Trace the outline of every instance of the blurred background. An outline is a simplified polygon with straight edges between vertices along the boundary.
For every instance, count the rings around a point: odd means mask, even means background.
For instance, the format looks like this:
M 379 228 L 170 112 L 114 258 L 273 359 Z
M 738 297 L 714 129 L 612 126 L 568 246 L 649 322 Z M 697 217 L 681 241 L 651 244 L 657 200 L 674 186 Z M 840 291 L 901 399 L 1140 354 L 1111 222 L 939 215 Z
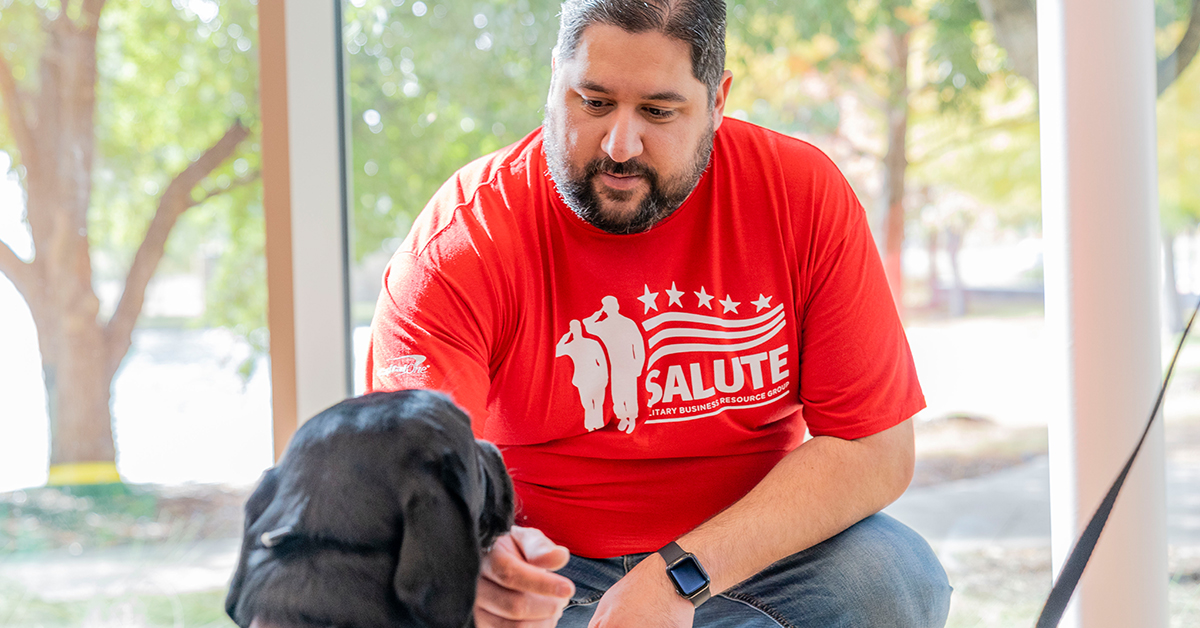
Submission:
M 258 17 L 254 0 L 0 0 L 0 626 L 232 626 L 221 608 L 241 529 L 241 504 L 273 457 L 260 148 Z M 726 114 L 808 140 L 829 154 L 846 174 L 865 206 L 912 344 L 929 407 L 917 416 L 919 466 L 912 488 L 890 511 L 929 537 L 956 587 L 950 626 L 1031 626 L 1051 582 L 1046 452 L 1048 380 L 1044 330 L 1035 19 L 1032 0 L 729 0 L 727 66 L 735 76 Z M 555 0 L 347 0 L 340 3 L 350 151 L 351 304 L 359 392 L 367 333 L 385 264 L 436 187 L 465 162 L 515 142 L 541 123 L 559 7 Z M 1158 56 L 1180 60 L 1158 78 L 1158 156 L 1163 262 L 1163 354 L 1168 357 L 1200 288 L 1200 74 L 1193 62 L 1200 25 L 1194 0 L 1156 0 Z M 1200 340 L 1189 341 L 1166 405 L 1171 626 L 1200 625 Z M 91 467 L 68 464 L 74 460 L 112 461 Z

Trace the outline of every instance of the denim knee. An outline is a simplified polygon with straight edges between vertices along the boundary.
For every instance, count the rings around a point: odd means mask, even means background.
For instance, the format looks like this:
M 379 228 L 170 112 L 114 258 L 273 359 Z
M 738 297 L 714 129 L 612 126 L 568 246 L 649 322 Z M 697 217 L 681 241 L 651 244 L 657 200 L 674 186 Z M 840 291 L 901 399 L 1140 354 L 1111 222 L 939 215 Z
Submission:
M 887 515 L 877 513 L 827 541 L 778 562 L 719 596 L 728 599 L 711 601 L 697 612 L 697 628 L 704 625 L 723 626 L 775 625 L 791 628 L 943 628 L 948 615 L 951 589 L 942 566 L 925 540 L 912 530 Z M 572 557 L 569 565 L 559 572 L 576 582 L 576 595 L 559 626 L 586 626 L 603 592 L 625 574 L 627 567 L 622 559 L 594 560 Z
M 942 628 L 948 616 L 951 590 L 945 571 L 927 542 L 913 530 L 886 515 L 878 514 L 866 519 L 836 538 L 843 543 L 838 569 L 845 581 L 847 598 L 844 602 L 852 615 L 858 616 L 850 625 L 859 626 L 885 626 L 901 628 Z
M 833 538 L 780 561 L 723 594 L 757 608 L 786 628 L 942 628 L 948 616 L 950 589 L 945 573 L 930 547 L 918 534 L 887 515 L 878 514 L 867 518 Z

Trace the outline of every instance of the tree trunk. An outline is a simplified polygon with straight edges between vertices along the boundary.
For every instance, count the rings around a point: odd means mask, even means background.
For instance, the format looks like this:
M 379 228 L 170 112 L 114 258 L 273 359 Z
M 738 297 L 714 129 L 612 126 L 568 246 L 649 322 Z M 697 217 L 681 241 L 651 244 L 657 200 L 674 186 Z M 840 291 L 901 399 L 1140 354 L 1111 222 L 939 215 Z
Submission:
M 927 278 L 929 289 L 929 296 L 928 307 L 931 311 L 935 311 L 941 308 L 942 300 L 941 284 L 937 264 L 937 259 L 939 243 L 938 233 L 940 229 L 933 227 L 928 230 L 927 248 L 928 260 Z
M 884 266 L 897 309 L 903 312 L 903 290 L 902 255 L 905 231 L 905 179 L 908 162 L 906 152 L 909 106 L 908 70 L 909 50 L 909 33 L 891 31 L 893 73 L 891 77 L 890 97 L 887 112 L 888 137 L 887 152 L 884 158 L 884 204 L 886 208 L 884 252 Z
M 1028 79 L 1036 89 L 1038 82 L 1036 12 L 1033 0 L 978 0 L 978 5 L 983 16 L 992 26 L 998 44 L 1005 49 L 1013 70 Z
M 1164 309 L 1164 323 L 1170 333 L 1182 332 L 1184 326 L 1183 315 L 1175 268 L 1175 256 L 1174 249 L 1175 235 L 1163 233 L 1162 244 L 1164 267 L 1163 305 Z
M 959 258 L 963 237 L 963 233 L 951 227 L 947 232 L 947 248 L 949 256 L 952 276 L 952 285 L 948 305 L 949 315 L 959 317 L 966 315 L 966 299 L 965 286 L 962 278 Z
M 43 370 L 49 401 L 51 441 L 50 468 L 85 463 L 115 463 L 115 455 L 110 408 L 111 375 L 106 367 L 108 360 L 101 328 L 96 324 L 94 316 L 88 317 L 86 311 L 64 313 L 61 330 L 52 337 L 42 329 L 45 322 L 35 319 L 39 332 L 39 344 L 42 350 Z M 57 326 L 45 325 L 51 329 Z
M 1005 50 L 1014 71 L 1026 77 L 1034 86 L 1038 87 L 1036 9 L 1034 0 L 977 0 L 983 16 L 992 26 L 998 44 Z M 1161 94 L 1174 83 L 1195 58 L 1200 50 L 1200 0 L 1192 0 L 1188 23 L 1180 41 L 1168 56 L 1157 62 L 1157 95 Z
M 106 470 L 98 476 L 103 481 L 117 481 L 109 402 L 111 377 L 103 327 L 97 318 L 100 304 L 92 288 L 92 273 L 87 227 L 87 212 L 90 206 L 95 135 L 96 40 L 101 2 L 86 2 L 79 23 L 63 14 L 45 24 L 48 36 L 39 64 L 39 90 L 34 99 L 36 114 L 29 117 L 29 128 L 36 147 L 21 147 L 21 157 L 28 167 L 26 211 L 36 255 L 32 265 L 37 284 L 34 295 L 25 294 L 38 332 L 47 392 L 51 437 L 51 482 L 66 468 L 68 479 L 88 479 L 69 470 L 96 463 Z
M 171 180 L 159 201 L 158 209 L 134 258 L 114 315 L 108 322 L 99 321 L 99 301 L 93 289 L 86 215 L 90 207 L 95 132 L 96 44 L 100 14 L 105 0 L 83 0 L 80 18 L 71 19 L 67 10 L 43 24 L 48 35 L 41 55 L 36 93 L 25 92 L 17 83 L 4 51 L 0 48 L 0 101 L 18 148 L 19 162 L 26 167 L 26 217 L 34 243 L 35 259 L 26 263 L 0 242 L 0 272 L 11 278 L 28 304 L 37 329 L 47 393 L 51 435 L 50 484 L 75 484 L 117 481 L 110 401 L 113 378 L 130 345 L 132 332 L 144 302 L 146 288 L 165 251 L 168 236 L 182 213 L 200 202 L 191 197 L 193 188 L 231 156 L 250 131 L 236 120 L 221 138 Z

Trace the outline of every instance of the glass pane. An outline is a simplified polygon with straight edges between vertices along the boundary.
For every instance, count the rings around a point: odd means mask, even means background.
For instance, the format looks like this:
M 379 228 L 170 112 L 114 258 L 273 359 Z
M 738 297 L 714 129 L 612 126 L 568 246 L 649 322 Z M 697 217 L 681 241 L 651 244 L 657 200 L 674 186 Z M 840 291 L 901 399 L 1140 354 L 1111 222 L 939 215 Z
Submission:
M 513 2 L 444 3 L 396 0 L 357 0 L 344 5 L 344 33 L 353 147 L 352 182 L 353 257 L 351 298 L 355 345 L 356 392 L 361 392 L 368 328 L 379 292 L 382 271 L 429 197 L 453 172 L 471 160 L 515 142 L 540 124 L 550 70 L 550 50 L 557 32 L 558 3 L 551 0 L 521 0 Z
M 983 618 L 996 627 L 1031 622 L 1049 585 L 1046 434 L 1043 346 L 1038 123 L 1031 48 L 1036 40 L 1031 13 L 1005 22 L 1013 27 L 998 33 L 974 3 L 938 2 L 856 10 L 844 3 L 729 2 L 726 67 L 735 75 L 726 114 L 804 139 L 828 153 L 850 180 L 866 209 L 904 316 L 930 408 L 918 415 L 919 460 L 916 483 L 894 512 L 927 535 L 946 560 L 958 590 L 952 623 Z M 345 38 L 349 62 L 353 139 L 356 358 L 360 391 L 367 329 L 384 265 L 433 191 L 458 167 L 533 130 L 548 84 L 549 54 L 556 32 L 556 2 L 446 4 L 358 0 L 346 7 Z M 989 534 L 961 549 L 950 541 L 991 490 L 1008 490 L 1014 481 L 1032 482 L 1039 491 L 1012 494 L 1011 517 L 989 522 Z M 957 511 L 922 507 L 956 492 L 967 495 Z M 1007 535 L 1033 539 L 1013 546 L 990 542 Z
M 259 145 L 257 18 L 253 0 L 94 3 L 0 0 L 0 260 L 0 616 L 7 625 L 227 625 L 221 603 L 241 531 L 241 505 L 249 488 L 273 461 L 265 305 L 266 297 Z
M 1200 292 L 1197 227 L 1200 222 L 1200 191 L 1196 184 L 1200 175 L 1200 102 L 1200 69 L 1194 59 L 1189 63 L 1168 64 L 1165 73 L 1160 71 L 1157 109 L 1160 216 L 1163 235 L 1164 267 L 1164 322 L 1165 328 L 1164 360 L 1169 359 L 1179 333 L 1191 315 Z M 1200 400 L 1196 386 L 1200 372 L 1194 327 L 1165 401 L 1165 432 L 1167 447 L 1167 516 L 1170 617 L 1172 626 L 1187 626 L 1200 622 L 1200 554 L 1196 542 L 1200 528 L 1194 511 L 1200 500 Z M 1186 2 L 1157 2 L 1159 59 L 1187 59 L 1175 49 L 1186 50 L 1185 33 L 1200 28 L 1200 15 L 1192 15 Z
M 929 406 L 917 416 L 918 464 L 913 487 L 891 511 L 925 534 L 942 556 L 957 590 L 950 625 L 1006 626 L 1032 623 L 1050 586 L 1047 442 L 1048 361 L 1043 306 L 1039 134 L 1034 3 L 925 2 L 853 3 L 746 0 L 729 3 L 727 66 L 735 76 L 726 114 L 805 139 L 830 155 L 854 186 L 867 212 L 904 318 Z M 556 2 L 456 3 L 356 0 L 346 8 L 346 51 L 349 61 L 354 154 L 354 315 L 359 391 L 369 322 L 384 266 L 433 190 L 463 164 L 524 135 L 539 123 L 555 29 Z M 1197 71 L 1191 67 L 1159 101 L 1160 163 L 1164 229 L 1174 255 L 1174 283 L 1188 296 L 1200 291 L 1197 179 L 1200 174 Z M 1172 461 L 1193 454 L 1195 411 L 1185 368 L 1167 406 Z M 1189 626 L 1196 608 L 1195 556 L 1177 543 L 1172 548 L 1172 609 Z M 1160 58 L 1174 50 L 1188 26 L 1190 1 L 1158 0 Z M 1182 467 L 1172 466 L 1172 513 L 1184 499 Z M 1172 542 L 1188 527 L 1174 518 Z

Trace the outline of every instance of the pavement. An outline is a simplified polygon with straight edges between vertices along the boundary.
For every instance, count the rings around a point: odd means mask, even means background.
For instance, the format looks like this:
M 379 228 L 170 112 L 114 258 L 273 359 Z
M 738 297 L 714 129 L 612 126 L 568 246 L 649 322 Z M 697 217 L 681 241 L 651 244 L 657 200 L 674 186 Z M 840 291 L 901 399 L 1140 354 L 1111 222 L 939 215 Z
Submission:
M 1027 463 L 984 476 L 911 489 L 884 511 L 919 531 L 938 550 L 980 549 L 986 547 L 1050 547 L 1050 505 L 1048 459 L 1042 455 Z M 1167 461 L 1167 533 L 1169 545 L 1200 547 L 1200 460 L 1174 460 Z

